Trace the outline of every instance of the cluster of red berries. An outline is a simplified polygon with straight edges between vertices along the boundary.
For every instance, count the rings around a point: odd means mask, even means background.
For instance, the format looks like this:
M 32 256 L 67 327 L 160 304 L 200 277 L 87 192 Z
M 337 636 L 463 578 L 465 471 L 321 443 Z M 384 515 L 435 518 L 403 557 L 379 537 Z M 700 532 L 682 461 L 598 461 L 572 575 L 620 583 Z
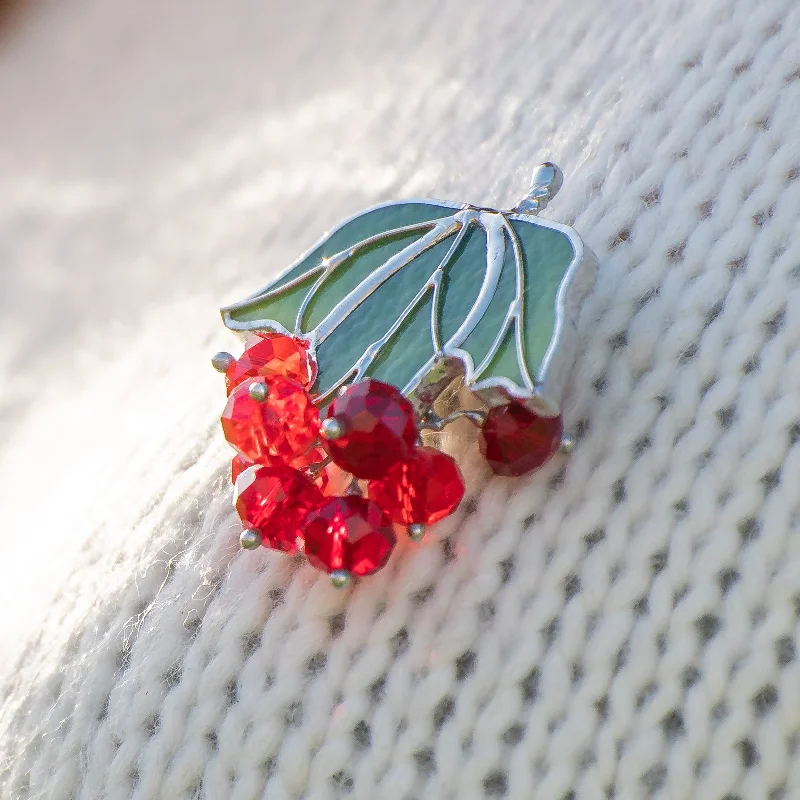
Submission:
M 264 546 L 290 553 L 303 552 L 313 566 L 331 574 L 336 584 L 345 584 L 351 576 L 364 576 L 384 567 L 396 543 L 394 525 L 406 525 L 412 538 L 421 539 L 425 527 L 450 514 L 460 502 L 465 491 L 460 470 L 451 456 L 420 445 L 414 406 L 393 386 L 370 379 L 345 387 L 330 405 L 323 421 L 310 391 L 317 370 L 305 341 L 273 332 L 251 336 L 240 359 L 218 353 L 213 364 L 225 373 L 229 399 L 221 418 L 225 438 L 238 451 L 232 462 L 232 478 L 235 483 L 235 507 L 245 527 L 241 540 L 244 547 Z
M 368 575 L 385 565 L 396 543 L 395 525 L 405 526 L 412 540 L 420 540 L 426 527 L 453 512 L 463 498 L 464 486 L 459 468 L 450 456 L 419 444 L 418 420 L 411 402 L 392 386 L 370 378 L 343 388 L 330 405 L 323 421 L 311 391 L 317 372 L 306 341 L 278 333 L 252 334 L 239 358 L 220 352 L 212 361 L 225 375 L 229 399 L 221 418 L 225 438 L 238 451 L 232 462 L 232 479 L 235 485 L 235 506 L 245 528 L 240 538 L 243 547 L 254 548 L 262 545 L 289 553 L 303 552 L 313 566 L 330 574 L 335 584 L 344 586 L 352 576 Z M 561 416 L 541 417 L 520 402 L 512 402 L 489 410 L 482 421 L 480 442 L 483 455 L 497 475 L 520 475 L 542 466 L 564 442 Z

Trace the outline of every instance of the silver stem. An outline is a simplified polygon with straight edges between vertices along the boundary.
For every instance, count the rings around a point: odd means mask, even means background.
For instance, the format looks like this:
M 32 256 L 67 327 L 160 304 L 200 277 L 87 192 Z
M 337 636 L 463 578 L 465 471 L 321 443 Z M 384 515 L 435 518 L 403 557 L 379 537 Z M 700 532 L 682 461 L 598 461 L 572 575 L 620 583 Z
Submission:
M 419 426 L 420 430 L 427 429 L 427 430 L 440 431 L 453 422 L 461 418 L 465 418 L 478 427 L 482 426 L 486 418 L 486 412 L 479 410 L 458 410 L 444 417 L 438 417 L 432 411 L 428 411 L 420 421 Z
M 308 466 L 307 469 L 310 475 L 315 478 L 330 464 L 332 463 L 332 459 L 328 456 L 322 461 Z

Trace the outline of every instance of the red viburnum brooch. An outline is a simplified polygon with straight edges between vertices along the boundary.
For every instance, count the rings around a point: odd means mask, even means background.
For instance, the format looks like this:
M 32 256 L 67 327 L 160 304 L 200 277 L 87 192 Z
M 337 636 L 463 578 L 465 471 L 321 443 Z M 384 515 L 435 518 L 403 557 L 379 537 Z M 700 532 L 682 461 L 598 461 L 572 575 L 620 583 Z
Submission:
M 511 212 L 426 199 L 379 205 L 345 221 L 260 292 L 221 311 L 227 327 L 247 337 L 241 357 L 219 352 L 211 362 L 224 375 L 229 398 L 221 419 L 224 436 L 237 452 L 231 465 L 236 509 L 245 527 L 239 539 L 246 550 L 264 546 L 289 553 L 301 552 L 339 588 L 386 565 L 396 542 L 395 526 L 404 526 L 413 540 L 423 539 L 425 528 L 453 512 L 464 496 L 464 481 L 455 459 L 423 442 L 423 435 L 465 417 L 480 428 L 480 449 L 495 474 L 517 477 L 540 467 L 556 452 L 571 450 L 571 440 L 564 434 L 560 403 L 566 372 L 574 352 L 576 319 L 580 304 L 594 281 L 597 261 L 571 228 L 535 216 L 561 187 L 561 170 L 549 163 L 535 168 L 531 191 Z

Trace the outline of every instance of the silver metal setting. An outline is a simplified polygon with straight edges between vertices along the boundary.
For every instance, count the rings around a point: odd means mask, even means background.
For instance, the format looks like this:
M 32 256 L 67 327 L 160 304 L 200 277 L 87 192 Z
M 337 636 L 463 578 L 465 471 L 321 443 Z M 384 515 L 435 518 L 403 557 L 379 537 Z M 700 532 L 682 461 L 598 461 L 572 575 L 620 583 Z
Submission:
M 261 381 L 253 381 L 248 388 L 248 394 L 252 400 L 258 403 L 264 403 L 268 399 L 269 393 L 269 389 L 265 382 Z
M 320 424 L 320 433 L 327 441 L 334 441 L 341 438 L 345 435 L 346 431 L 344 423 L 339 419 L 335 417 L 328 417 Z
M 572 453 L 575 447 L 575 443 L 574 439 L 570 435 L 565 433 L 562 437 L 559 447 L 559 453 L 564 455 L 568 455 Z
M 465 384 L 488 406 L 501 405 L 516 397 L 543 415 L 558 415 L 566 376 L 575 356 L 577 315 L 581 304 L 594 282 L 598 261 L 572 228 L 537 216 L 537 225 L 558 231 L 568 238 L 575 253 L 562 279 L 556 299 L 554 325 L 550 343 L 535 375 L 529 375 L 524 352 L 525 278 L 520 244 L 510 220 L 530 221 L 554 197 L 564 180 L 560 169 L 549 162 L 534 168 L 531 190 L 513 210 L 505 212 L 429 199 L 414 199 L 402 201 L 453 209 L 453 215 L 380 233 L 331 256 L 288 283 L 272 289 L 330 235 L 363 214 L 399 203 L 377 204 L 345 220 L 260 291 L 221 311 L 225 325 L 236 332 L 268 329 L 308 339 L 312 358 L 317 348 L 355 308 L 366 300 L 380 285 L 422 253 L 453 235 L 452 245 L 420 291 L 385 335 L 370 345 L 350 370 L 315 402 L 323 405 L 346 384 L 363 379 L 376 356 L 429 293 L 433 295 L 431 329 L 433 355 L 401 391 L 414 400 L 417 387 L 437 364 L 456 364 Z M 446 342 L 442 343 L 438 316 L 440 288 L 444 271 L 470 226 L 483 227 L 487 238 L 487 262 L 482 286 L 472 308 L 459 328 Z M 337 267 L 362 249 L 412 231 L 424 231 L 423 235 L 386 261 L 336 305 L 313 331 L 302 330 L 310 300 Z M 513 249 L 517 276 L 516 296 L 487 356 L 477 365 L 461 346 L 483 316 L 495 292 L 508 245 Z M 256 299 L 265 299 L 296 286 L 314 275 L 319 275 L 300 306 L 293 332 L 272 321 L 240 321 L 233 319 L 232 313 Z M 512 327 L 523 386 L 501 377 L 481 378 Z
M 333 586 L 338 589 L 343 589 L 348 587 L 352 582 L 352 574 L 346 570 L 335 570 L 330 573 L 330 581 Z
M 410 539 L 415 542 L 419 542 L 425 537 L 425 525 L 418 523 L 413 523 L 407 526 L 407 532 Z
M 243 549 L 252 550 L 259 548 L 263 542 L 262 534 L 256 529 L 244 529 L 240 535 L 239 539 L 240 545 Z
M 233 355 L 227 352 L 222 351 L 215 354 L 211 359 L 211 364 L 215 370 L 221 373 L 225 373 L 233 362 L 235 360 Z

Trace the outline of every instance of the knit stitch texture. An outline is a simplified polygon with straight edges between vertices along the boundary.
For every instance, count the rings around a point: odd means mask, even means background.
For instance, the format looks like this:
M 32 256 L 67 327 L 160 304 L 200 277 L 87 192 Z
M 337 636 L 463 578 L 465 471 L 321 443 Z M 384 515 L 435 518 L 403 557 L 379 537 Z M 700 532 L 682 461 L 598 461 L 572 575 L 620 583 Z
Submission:
M 351 3 L 142 3 L 73 1 L 33 8 L 0 53 L 0 106 L 5 107 L 0 154 L 2 453 L 0 460 L 0 796 L 12 800 L 226 800 L 479 798 L 775 800 L 800 797 L 800 523 L 800 8 L 795 0 L 581 0 L 559 3 L 355 0 Z M 230 457 L 217 426 L 225 390 L 206 360 L 215 350 L 236 347 L 215 309 L 258 288 L 340 218 L 379 201 L 421 195 L 507 208 L 524 194 L 531 166 L 548 158 L 563 166 L 566 184 L 544 215 L 574 226 L 600 259 L 599 279 L 580 316 L 580 347 L 563 412 L 577 443 L 574 453 L 521 480 L 491 479 L 474 448 L 462 453 L 469 497 L 422 545 L 401 544 L 384 571 L 343 593 L 303 562 L 266 551 L 240 552 L 226 473 Z

